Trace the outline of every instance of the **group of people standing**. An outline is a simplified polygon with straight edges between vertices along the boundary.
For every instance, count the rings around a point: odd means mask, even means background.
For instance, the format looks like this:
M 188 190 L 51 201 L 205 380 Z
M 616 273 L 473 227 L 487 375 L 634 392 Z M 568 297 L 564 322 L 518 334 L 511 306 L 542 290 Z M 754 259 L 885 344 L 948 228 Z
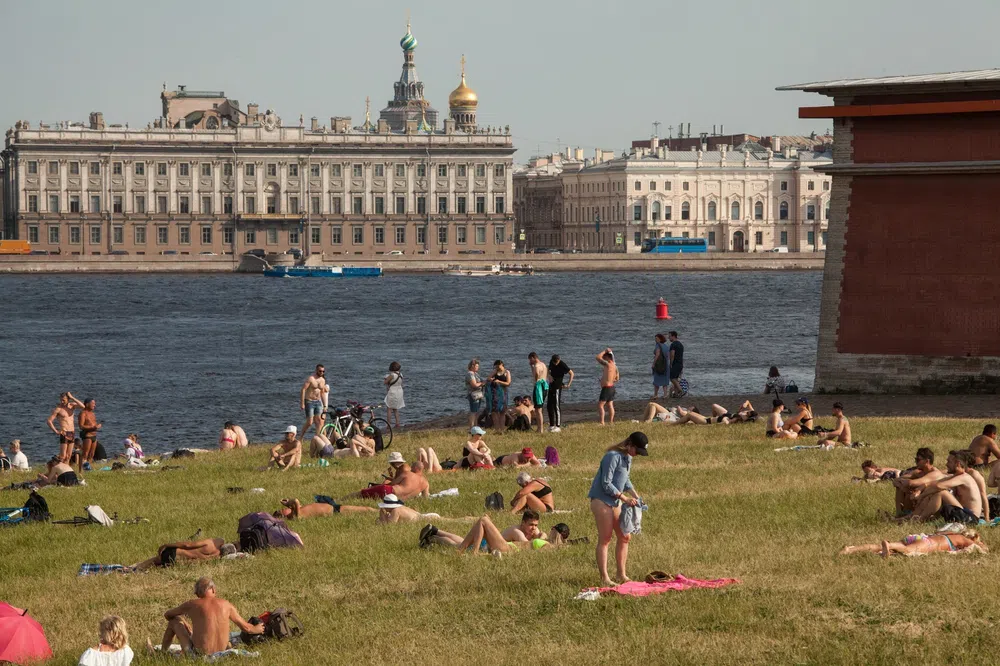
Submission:
M 509 397 L 513 376 L 502 360 L 496 360 L 489 375 L 484 379 L 480 372 L 480 361 L 473 358 L 468 364 L 465 379 L 465 385 L 468 402 L 470 428 L 477 425 L 483 415 L 487 415 L 492 429 L 502 433 L 508 428 L 508 422 L 519 416 L 511 412 L 513 408 Z M 525 414 L 528 421 L 539 433 L 545 432 L 545 410 L 548 414 L 549 432 L 560 432 L 562 425 L 562 391 L 571 387 L 575 372 L 557 354 L 553 355 L 547 365 L 541 361 L 536 351 L 528 354 L 528 361 L 532 377 L 532 389 L 530 397 L 530 414 Z

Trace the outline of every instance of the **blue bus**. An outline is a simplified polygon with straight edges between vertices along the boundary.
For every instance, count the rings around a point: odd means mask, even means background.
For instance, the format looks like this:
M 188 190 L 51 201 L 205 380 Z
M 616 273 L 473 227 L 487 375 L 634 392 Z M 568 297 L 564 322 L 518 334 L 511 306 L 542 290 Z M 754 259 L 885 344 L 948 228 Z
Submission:
M 706 239 L 702 238 L 691 238 L 663 237 L 658 239 L 647 239 L 643 241 L 640 252 L 647 253 L 706 253 L 708 247 Z

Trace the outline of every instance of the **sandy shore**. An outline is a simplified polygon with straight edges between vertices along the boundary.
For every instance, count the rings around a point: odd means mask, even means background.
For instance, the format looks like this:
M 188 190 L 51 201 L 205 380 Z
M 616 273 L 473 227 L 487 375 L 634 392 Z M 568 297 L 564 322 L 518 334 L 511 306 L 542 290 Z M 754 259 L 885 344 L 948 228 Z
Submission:
M 868 417 L 968 418 L 973 419 L 996 420 L 1000 405 L 997 395 L 946 395 L 824 394 L 784 394 L 783 399 L 790 408 L 798 396 L 807 395 L 817 416 L 828 416 L 832 402 L 843 402 L 847 416 Z M 696 405 L 702 413 L 709 413 L 714 402 L 734 411 L 745 400 L 750 399 L 759 412 L 767 413 L 772 397 L 757 394 L 752 395 L 728 395 L 687 397 L 680 400 L 659 401 L 669 408 L 678 404 L 685 406 Z M 563 423 L 597 422 L 596 402 L 563 404 Z M 408 426 L 407 430 L 425 430 L 466 426 L 467 414 L 456 414 Z M 647 401 L 643 400 L 616 401 L 616 422 L 642 418 Z

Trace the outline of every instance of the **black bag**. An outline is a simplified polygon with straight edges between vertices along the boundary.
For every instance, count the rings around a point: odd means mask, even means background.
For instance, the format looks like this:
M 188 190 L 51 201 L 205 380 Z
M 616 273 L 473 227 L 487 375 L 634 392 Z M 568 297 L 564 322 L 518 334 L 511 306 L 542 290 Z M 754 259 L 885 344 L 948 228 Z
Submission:
M 505 507 L 504 498 L 500 492 L 493 492 L 485 498 L 485 506 L 487 510 L 503 511 Z
M 453 460 L 446 460 L 440 463 L 442 470 L 449 470 L 453 469 L 459 465 L 459 463 Z
M 36 492 L 32 491 L 24 505 L 24 509 L 28 509 L 28 515 L 25 520 L 32 521 L 48 521 L 51 516 L 46 500 Z
M 662 353 L 658 356 L 653 365 L 653 373 L 661 375 L 666 374 L 668 370 L 667 363 L 666 359 Z
M 520 414 L 514 419 L 513 424 L 509 428 L 509 430 L 523 432 L 531 432 L 531 426 L 527 416 Z
M 784 391 L 787 393 L 798 393 L 799 391 L 797 384 L 796 385 L 792 379 L 786 385 Z
M 304 627 L 299 619 L 294 613 L 283 608 L 279 608 L 270 612 L 262 634 L 249 634 L 241 631 L 241 640 L 244 644 L 251 645 L 270 640 L 282 640 L 293 637 L 298 637 L 304 635 Z M 253 617 L 248 620 L 249 624 L 258 625 L 263 621 L 258 617 Z
M 239 532 L 240 550 L 247 553 L 253 553 L 260 550 L 266 550 L 269 546 L 266 529 L 260 524 L 255 524 L 249 528 Z
M 375 445 L 375 452 L 379 453 L 383 451 L 385 447 L 381 430 L 376 426 L 372 424 L 372 428 L 374 429 L 373 438 Z

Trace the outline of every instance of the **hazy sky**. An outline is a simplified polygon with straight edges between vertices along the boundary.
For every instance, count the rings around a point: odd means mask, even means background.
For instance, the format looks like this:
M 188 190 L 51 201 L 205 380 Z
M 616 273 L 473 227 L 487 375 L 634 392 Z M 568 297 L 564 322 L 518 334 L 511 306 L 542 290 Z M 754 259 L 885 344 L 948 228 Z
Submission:
M 830 121 L 799 121 L 796 107 L 826 102 L 821 96 L 774 91 L 775 86 L 834 78 L 934 72 L 997 66 L 1000 1 L 968 0 L 948 4 L 935 0 L 730 0 L 672 1 L 511 0 L 501 3 L 442 0 L 421 3 L 397 1 L 248 0 L 217 2 L 125 0 L 0 0 L 0 21 L 6 37 L 0 79 L 0 126 L 9 127 L 19 118 L 32 122 L 85 121 L 90 111 L 102 110 L 108 122 L 142 127 L 160 114 L 160 86 L 225 91 L 232 98 L 274 108 L 287 125 L 315 115 L 326 125 L 334 114 L 363 120 L 365 95 L 371 97 L 374 118 L 390 97 L 403 60 L 398 41 L 404 33 L 407 7 L 418 44 L 415 61 L 429 101 L 445 116 L 449 92 L 458 84 L 460 55 L 467 55 L 467 82 L 480 95 L 479 124 L 511 126 L 521 162 L 537 150 L 548 153 L 562 145 L 620 150 L 635 138 L 646 138 L 657 119 L 665 136 L 669 125 L 690 122 L 693 135 L 724 123 L 727 133 L 792 134 L 825 131 Z

